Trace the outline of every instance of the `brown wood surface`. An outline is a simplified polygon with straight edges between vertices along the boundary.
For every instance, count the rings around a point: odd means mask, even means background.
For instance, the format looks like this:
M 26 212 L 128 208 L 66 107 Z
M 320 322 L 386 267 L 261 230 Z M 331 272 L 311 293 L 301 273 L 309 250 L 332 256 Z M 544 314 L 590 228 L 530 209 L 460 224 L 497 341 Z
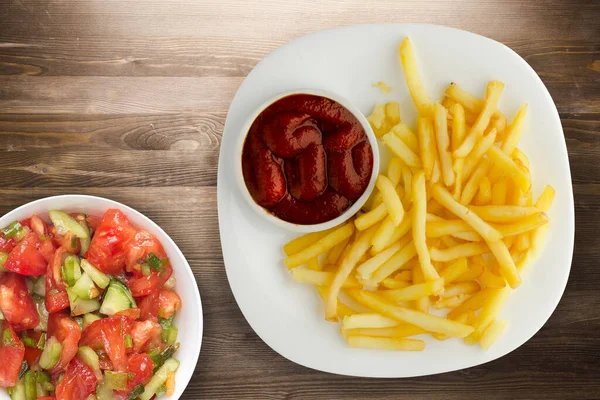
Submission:
M 166 0 L 0 0 L 0 215 L 35 198 L 68 193 L 83 193 L 109 197 L 138 209 L 160 224 L 179 245 L 193 268 L 204 302 L 205 333 L 198 367 L 183 398 L 222 399 L 494 399 L 600 399 L 600 234 L 600 3 L 596 0 L 502 0 L 424 1 L 308 0 L 304 1 Z M 264 56 L 290 39 L 315 31 L 341 25 L 382 22 L 428 22 L 466 29 L 502 41 L 523 56 L 546 83 L 560 112 L 570 157 L 575 196 L 577 233 L 572 272 L 565 294 L 551 319 L 529 342 L 503 358 L 475 368 L 428 377 L 388 380 L 350 378 L 318 372 L 293 364 L 272 351 L 253 332 L 236 305 L 226 280 L 218 235 L 216 191 L 218 153 L 228 106 L 244 77 Z

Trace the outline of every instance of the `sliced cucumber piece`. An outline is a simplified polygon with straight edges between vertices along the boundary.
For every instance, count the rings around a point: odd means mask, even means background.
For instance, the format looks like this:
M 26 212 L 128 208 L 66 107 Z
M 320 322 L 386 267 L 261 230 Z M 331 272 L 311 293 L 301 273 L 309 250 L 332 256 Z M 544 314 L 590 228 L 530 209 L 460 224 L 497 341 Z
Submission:
M 80 299 L 88 300 L 99 296 L 99 291 L 96 287 L 93 281 L 88 274 L 84 272 L 79 279 L 71 289 Z
M 118 372 L 107 370 L 105 372 L 105 383 L 108 388 L 115 390 L 125 390 L 127 387 L 128 374 L 125 372 Z
M 54 225 L 56 230 L 58 234 L 63 235 L 70 232 L 79 238 L 89 238 L 90 234 L 89 229 L 86 229 L 80 225 L 78 221 L 65 212 L 61 210 L 50 210 L 48 213 L 51 220 Z
M 105 289 L 109 285 L 110 281 L 110 277 L 99 270 L 89 262 L 85 259 L 82 259 L 80 265 L 82 269 L 86 272 L 98 287 Z
M 71 315 L 74 316 L 90 313 L 99 309 L 100 309 L 100 302 L 96 299 L 80 299 L 73 291 L 71 287 L 66 289 L 68 295 L 71 311 Z
M 44 369 L 50 369 L 54 367 L 60 358 L 62 350 L 62 345 L 53 335 L 50 339 L 48 339 L 40 357 L 39 362 L 39 366 Z
M 80 238 L 80 256 L 83 257 L 89 248 L 91 241 L 90 231 L 86 221 L 84 219 L 80 221 L 78 221 L 78 222 L 81 227 L 86 230 L 87 234 L 87 237 Z
M 8 391 L 10 395 L 11 400 L 27 400 L 25 390 L 25 386 L 23 380 L 19 380 L 16 384 L 16 385 L 10 388 L 8 388 Z
M 99 362 L 99 358 L 92 348 L 88 346 L 83 346 L 78 349 L 77 356 L 78 358 L 92 369 L 97 379 L 100 381 L 103 379 L 102 371 L 100 369 Z
M 23 378 L 23 384 L 24 382 L 26 400 L 37 400 L 37 389 L 36 385 L 37 381 L 36 372 L 31 370 L 26 372 Z
M 144 392 L 140 396 L 140 400 L 149 400 L 152 396 L 156 394 L 160 386 L 164 384 L 168 377 L 169 373 L 174 373 L 178 369 L 179 365 L 179 361 L 173 358 L 170 358 L 162 365 L 145 386 Z
M 65 258 L 64 264 L 63 279 L 67 284 L 69 286 L 73 286 L 81 276 L 81 270 L 79 260 L 76 256 L 70 255 Z
M 124 284 L 115 279 L 111 280 L 104 297 L 104 300 L 100 309 L 100 313 L 111 316 L 117 313 L 117 312 L 136 307 L 136 304 L 129 290 Z
M 103 383 L 98 384 L 96 388 L 96 394 L 97 400 L 117 400 L 113 390 L 108 387 L 107 386 L 105 382 L 101 382 Z
M 0 231 L 0 232 L 4 233 L 5 239 L 9 239 L 13 237 L 18 234 L 18 232 L 22 229 L 22 225 L 17 221 L 14 221 L 6 227 Z
M 34 294 L 33 299 L 40 317 L 40 321 L 38 325 L 33 329 L 36 331 L 40 331 L 44 332 L 47 331 L 47 325 L 49 316 L 45 304 L 44 297 Z M 40 277 L 44 279 L 44 276 Z
M 90 313 L 86 313 L 88 314 L 83 315 L 83 329 L 84 329 L 92 323 L 97 320 L 98 320 L 102 319 L 100 317 Z

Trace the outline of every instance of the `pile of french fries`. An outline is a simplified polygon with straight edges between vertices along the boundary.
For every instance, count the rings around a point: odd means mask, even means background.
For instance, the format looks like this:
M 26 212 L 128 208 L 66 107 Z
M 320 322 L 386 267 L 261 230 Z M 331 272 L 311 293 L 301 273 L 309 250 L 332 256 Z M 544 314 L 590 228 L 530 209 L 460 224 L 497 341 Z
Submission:
M 521 274 L 535 259 L 540 251 L 549 223 L 547 213 L 556 192 L 548 185 L 533 204 L 529 160 L 517 147 L 528 106 L 522 105 L 511 124 L 496 106 L 505 86 L 497 80 L 489 82 L 484 100 L 473 96 L 455 84 L 449 85 L 441 102 L 432 102 L 421 84 L 411 44 L 407 37 L 400 46 L 399 55 L 410 94 L 419 113 L 415 131 L 402 122 L 398 103 L 378 104 L 368 119 L 375 133 L 394 155 L 376 182 L 376 189 L 361 211 L 348 222 L 326 231 L 311 233 L 295 239 L 284 246 L 285 263 L 296 281 L 314 285 L 325 303 L 325 319 L 341 322 L 341 331 L 349 346 L 394 350 L 424 350 L 425 341 L 409 337 L 426 333 L 439 340 L 457 337 L 470 345 L 477 343 L 486 351 L 506 329 L 507 322 L 497 318 L 510 292 L 521 284 Z

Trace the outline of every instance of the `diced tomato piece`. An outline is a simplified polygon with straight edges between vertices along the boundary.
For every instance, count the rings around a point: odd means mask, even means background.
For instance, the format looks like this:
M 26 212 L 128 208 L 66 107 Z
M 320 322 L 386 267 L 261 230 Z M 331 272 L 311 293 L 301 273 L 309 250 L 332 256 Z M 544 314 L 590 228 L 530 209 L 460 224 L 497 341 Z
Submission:
M 38 347 L 33 347 L 25 346 L 25 351 L 24 358 L 27 363 L 30 367 L 36 363 L 40 356 L 43 351 L 37 348 Z M 26 333 L 27 337 L 32 338 L 37 345 L 42 333 L 37 331 L 32 330 L 28 330 Z
M 155 365 L 151 358 L 147 354 L 135 354 L 130 357 L 128 361 L 128 372 L 130 376 L 127 385 L 127 389 L 123 391 L 115 391 L 115 395 L 119 398 L 127 399 L 129 392 L 135 387 L 140 384 L 145 384 L 149 381 L 153 374 L 153 370 Z
M 77 358 L 73 358 L 69 364 L 62 381 L 56 386 L 56 400 L 86 400 L 90 395 L 94 393 L 96 389 L 97 379 L 92 369 Z
M 104 273 L 117 275 L 121 273 L 125 264 L 125 250 L 127 242 L 133 238 L 137 231 L 131 224 L 125 214 L 118 210 L 112 209 L 108 209 L 105 213 L 92 239 L 90 247 L 85 256 L 91 263 L 100 269 Z
M 19 220 L 19 224 L 28 228 L 31 230 L 31 217 L 29 218 L 24 219 L 20 221 Z
M 59 372 L 65 369 L 69 364 L 78 351 L 78 344 L 82 334 L 79 324 L 71 318 L 67 312 L 63 311 L 55 313 L 49 315 L 48 324 L 48 337 L 55 336 L 58 341 L 62 344 L 62 349 L 60 358 L 58 362 L 52 370 L 53 373 Z
M 38 276 L 44 274 L 48 263 L 39 250 L 42 242 L 40 240 L 37 233 L 31 232 L 20 242 L 16 245 L 10 253 L 4 267 L 7 269 L 22 275 L 33 276 Z
M 158 301 L 159 297 L 159 292 L 155 291 L 148 295 L 135 300 L 137 304 L 140 309 L 140 320 L 148 320 L 157 321 L 158 317 L 158 310 L 159 305 Z
M 63 261 L 63 255 L 65 252 L 61 246 L 55 253 L 53 259 L 48 265 L 46 276 L 46 288 L 45 305 L 48 312 L 53 313 L 57 312 L 69 307 L 69 300 L 66 290 L 66 286 L 62 279 L 61 272 L 61 268 Z
M 31 230 L 39 235 L 46 235 L 49 233 L 48 228 L 48 226 L 45 221 L 41 219 L 38 215 L 34 214 L 30 219 L 30 226 Z
M 27 288 L 25 277 L 14 273 L 5 273 L 0 278 L 0 307 L 6 319 L 12 326 L 17 331 L 35 328 L 40 323 L 40 318 L 35 304 L 32 297 Z
M 145 350 L 154 348 L 160 345 L 160 338 L 162 331 L 161 326 L 156 322 L 147 320 L 145 321 L 135 321 L 131 330 L 131 334 L 133 341 L 133 349 L 136 354 Z
M 0 387 L 10 387 L 16 384 L 24 356 L 24 346 L 16 334 L 14 330 L 9 324 L 4 321 L 0 321 L 0 333 L 2 340 L 0 340 Z M 4 340 L 5 335 L 11 340 Z
M 127 371 L 127 351 L 124 336 L 130 334 L 133 322 L 130 318 L 123 316 L 114 316 L 95 321 L 83 330 L 80 345 L 83 346 L 87 345 L 96 351 L 105 352 L 110 359 L 112 366 L 115 371 Z
M 136 320 L 140 318 L 140 309 L 138 308 L 131 308 L 116 313 L 115 315 L 118 316 L 125 316 L 132 319 L 132 320 Z
M 182 305 L 181 299 L 177 293 L 171 290 L 161 289 L 159 295 L 159 301 L 158 316 L 162 318 L 169 318 L 174 315 L 175 312 L 181 309 Z
M 134 272 L 133 276 L 128 280 L 127 284 L 133 296 L 136 297 L 146 296 L 158 290 L 169 278 L 172 274 L 172 267 L 168 264 L 161 267 L 161 271 L 159 272 L 152 270 L 149 276 L 145 276 L 139 272 Z
M 155 236 L 146 231 L 138 231 L 135 235 L 127 244 L 126 249 L 126 265 L 127 271 L 132 272 L 135 265 L 146 259 L 150 253 L 154 253 L 160 259 L 166 258 L 166 254 L 161 244 Z
M 14 238 L 7 239 L 4 233 L 0 231 L 0 251 L 3 252 L 11 252 L 14 247 L 15 247 L 16 243 L 14 239 Z
M 42 240 L 39 249 L 40 254 L 43 256 L 47 263 L 51 262 L 54 256 L 56 249 L 52 240 L 48 239 L 49 240 Z
M 80 250 L 80 240 L 70 232 L 67 232 L 63 235 L 58 234 L 53 226 L 52 228 L 52 239 L 57 247 L 62 247 L 66 251 L 72 254 L 77 254 Z

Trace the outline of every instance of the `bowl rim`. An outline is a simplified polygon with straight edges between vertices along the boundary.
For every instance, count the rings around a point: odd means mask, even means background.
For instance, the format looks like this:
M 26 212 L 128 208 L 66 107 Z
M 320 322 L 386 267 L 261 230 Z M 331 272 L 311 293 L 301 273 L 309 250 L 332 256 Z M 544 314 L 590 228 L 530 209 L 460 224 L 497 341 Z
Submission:
M 242 134 L 238 137 L 235 150 L 236 158 L 236 181 L 243 198 L 248 205 L 259 215 L 272 224 L 292 232 L 307 233 L 325 230 L 341 224 L 345 222 L 358 212 L 372 194 L 380 168 L 380 156 L 377 138 L 366 118 L 360 110 L 344 97 L 330 91 L 311 88 L 302 88 L 285 91 L 272 97 L 263 103 L 250 114 L 243 126 Z M 255 202 L 246 185 L 243 174 L 242 161 L 243 147 L 251 126 L 258 116 L 268 107 L 279 100 L 289 96 L 305 94 L 324 97 L 339 103 L 355 116 L 365 131 L 373 153 L 373 167 L 368 186 L 360 197 L 347 209 L 337 217 L 328 221 L 316 224 L 297 224 L 280 219 Z
M 198 316 L 198 332 L 193 343 L 197 353 L 194 363 L 182 364 L 180 366 L 181 372 L 175 376 L 179 376 L 181 381 L 176 386 L 176 392 L 168 398 L 177 399 L 183 394 L 189 383 L 193 375 L 198 363 L 201 349 L 204 327 L 202 304 L 198 286 L 195 279 L 193 272 L 185 256 L 171 237 L 156 223 L 150 218 L 141 212 L 131 207 L 119 202 L 103 197 L 90 195 L 76 194 L 64 194 L 59 195 L 44 197 L 24 204 L 8 212 L 0 217 L 0 226 L 6 220 L 10 220 L 12 215 L 41 203 L 56 200 L 56 201 L 68 199 L 87 200 L 106 202 L 114 207 L 126 212 L 126 214 L 135 214 L 154 228 L 163 234 L 174 250 L 177 256 L 179 256 L 183 262 L 187 276 L 189 283 L 180 283 L 183 285 L 191 285 L 194 289 L 192 291 Z M 3 391 L 0 391 L 0 398 L 2 398 Z M 186 349 L 187 352 L 192 349 Z

